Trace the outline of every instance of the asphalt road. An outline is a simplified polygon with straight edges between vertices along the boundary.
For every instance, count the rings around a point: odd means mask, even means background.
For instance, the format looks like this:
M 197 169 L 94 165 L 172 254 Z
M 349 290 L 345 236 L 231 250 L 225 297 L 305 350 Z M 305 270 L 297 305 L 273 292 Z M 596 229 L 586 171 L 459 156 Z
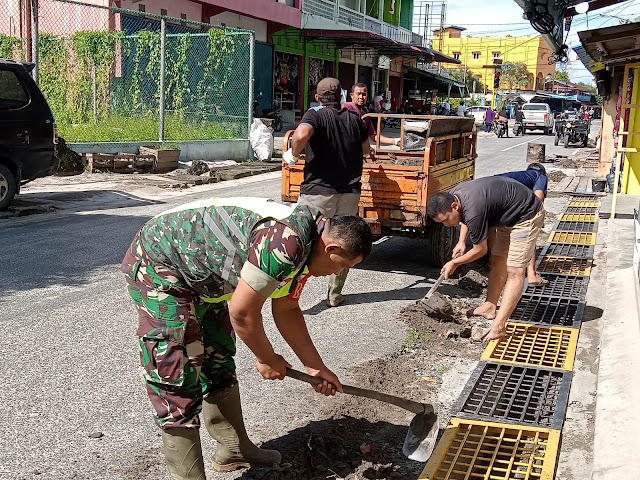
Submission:
M 145 199 L 142 194 L 103 192 L 97 195 L 68 192 L 68 208 L 54 213 L 0 220 L 0 317 L 6 327 L 0 347 L 3 387 L 0 391 L 0 403 L 6 410 L 0 421 L 0 479 L 150 479 L 167 478 L 161 461 L 159 433 L 152 420 L 151 408 L 139 378 L 135 312 L 117 268 L 135 232 L 151 216 L 179 204 L 211 196 L 257 196 L 278 199 L 280 191 L 279 173 L 190 189 L 181 194 L 172 193 L 168 201 Z M 421 240 L 386 238 L 378 242 L 370 259 L 351 272 L 345 288 L 347 304 L 337 309 L 325 308 L 326 279 L 310 280 L 301 302 L 312 335 L 326 363 L 345 381 L 349 380 L 346 369 L 365 361 L 398 351 L 405 338 L 405 327 L 395 320 L 399 309 L 423 296 L 438 273 L 425 265 Z M 250 352 L 240 344 L 237 361 L 247 425 L 252 437 L 260 442 L 285 433 L 289 425 L 327 400 L 320 397 L 310 401 L 308 395 L 295 396 L 306 387 L 261 380 Z M 553 137 L 533 134 L 515 138 L 478 138 L 477 177 L 526 168 L 526 141 L 547 143 L 547 154 L 573 152 L 553 145 Z M 265 327 L 277 350 L 296 366 L 301 366 L 279 336 L 268 311 L 264 312 Z M 25 190 L 22 198 L 29 200 L 44 195 Z M 204 441 L 205 457 L 212 453 L 212 442 Z M 208 478 L 235 478 L 239 474 L 212 475 Z M 89 437 L 99 431 L 102 438 Z

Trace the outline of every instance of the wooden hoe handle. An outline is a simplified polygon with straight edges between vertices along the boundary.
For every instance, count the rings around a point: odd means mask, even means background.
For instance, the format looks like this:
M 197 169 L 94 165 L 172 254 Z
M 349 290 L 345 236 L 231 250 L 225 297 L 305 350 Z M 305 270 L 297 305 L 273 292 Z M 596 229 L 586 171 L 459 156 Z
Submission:
M 433 406 L 428 404 L 424 404 L 407 399 L 371 390 L 351 386 L 343 384 L 343 392 L 350 395 L 372 399 L 395 405 L 401 408 L 412 412 L 416 414 L 429 414 L 434 412 Z M 291 378 L 308 383 L 315 386 L 322 383 L 323 379 L 287 367 L 286 375 Z

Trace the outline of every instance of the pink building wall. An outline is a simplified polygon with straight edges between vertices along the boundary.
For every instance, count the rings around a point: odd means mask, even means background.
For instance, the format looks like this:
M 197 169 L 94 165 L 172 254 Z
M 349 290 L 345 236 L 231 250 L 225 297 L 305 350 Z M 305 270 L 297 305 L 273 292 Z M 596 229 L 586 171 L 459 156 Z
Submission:
M 202 22 L 202 5 L 197 3 L 186 0 L 142 0 L 134 3 L 132 0 L 122 0 L 120 8 L 138 11 L 141 4 L 145 6 L 146 13 L 161 15 L 161 9 L 167 9 L 167 15 L 172 17 L 181 18 L 181 14 L 186 14 L 187 20 Z

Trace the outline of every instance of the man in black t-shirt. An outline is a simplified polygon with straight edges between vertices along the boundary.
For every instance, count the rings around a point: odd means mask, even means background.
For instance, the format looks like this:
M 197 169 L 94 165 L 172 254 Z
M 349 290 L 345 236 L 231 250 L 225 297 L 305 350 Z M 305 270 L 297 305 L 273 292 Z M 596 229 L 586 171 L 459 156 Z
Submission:
M 320 105 L 309 109 L 304 115 L 291 140 L 291 149 L 282 156 L 289 163 L 295 162 L 298 155 L 304 150 L 305 156 L 304 179 L 300 187 L 299 203 L 315 207 L 326 217 L 330 218 L 336 215 L 357 215 L 361 186 L 363 156 L 369 154 L 370 147 L 368 134 L 359 115 L 345 108 L 340 108 L 341 86 L 337 79 L 328 77 L 318 83 L 315 97 Z M 341 293 L 348 271 L 346 269 L 330 276 L 327 303 L 331 307 L 339 305 L 345 300 Z
M 469 251 L 444 265 L 442 271 L 447 279 L 459 265 L 473 261 L 485 255 L 490 247 L 491 253 L 491 270 L 489 278 L 486 302 L 467 313 L 471 316 L 481 316 L 494 321 L 483 339 L 487 341 L 504 336 L 506 323 L 522 294 L 526 268 L 535 252 L 537 236 L 544 223 L 544 210 L 540 201 L 529 188 L 512 178 L 499 176 L 482 178 L 462 183 L 448 192 L 438 192 L 428 199 L 428 215 L 436 221 L 448 226 L 460 226 L 460 237 L 470 236 L 473 246 Z M 504 292 L 499 311 L 496 306 L 504 288 Z

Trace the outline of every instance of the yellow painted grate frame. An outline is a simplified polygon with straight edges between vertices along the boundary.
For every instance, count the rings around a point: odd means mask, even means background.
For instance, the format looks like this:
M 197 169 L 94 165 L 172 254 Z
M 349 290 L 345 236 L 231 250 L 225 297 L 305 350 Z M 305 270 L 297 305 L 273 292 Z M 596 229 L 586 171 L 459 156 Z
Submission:
M 600 201 L 598 200 L 571 200 L 568 204 L 569 207 L 599 207 L 600 205 Z
M 597 236 L 596 232 L 588 232 L 568 231 L 552 230 L 548 239 L 548 243 L 562 243 L 586 245 L 595 245 Z
M 584 214 L 582 213 L 562 213 L 558 221 L 574 221 L 591 222 L 595 223 L 598 219 L 598 215 L 593 213 Z
M 491 360 L 509 363 L 567 370 L 572 371 L 575 358 L 579 329 L 564 327 L 548 327 L 523 323 L 506 322 L 506 336 L 499 339 L 490 341 L 481 357 L 482 360 Z
M 543 273 L 551 273 L 569 275 L 573 275 L 590 276 L 591 270 L 592 259 L 563 256 L 546 255 L 540 258 L 536 267 L 537 271 Z
M 538 427 L 517 426 L 506 424 L 462 419 L 453 417 L 418 480 L 506 479 L 541 480 L 553 480 L 560 439 L 560 430 L 556 430 Z

